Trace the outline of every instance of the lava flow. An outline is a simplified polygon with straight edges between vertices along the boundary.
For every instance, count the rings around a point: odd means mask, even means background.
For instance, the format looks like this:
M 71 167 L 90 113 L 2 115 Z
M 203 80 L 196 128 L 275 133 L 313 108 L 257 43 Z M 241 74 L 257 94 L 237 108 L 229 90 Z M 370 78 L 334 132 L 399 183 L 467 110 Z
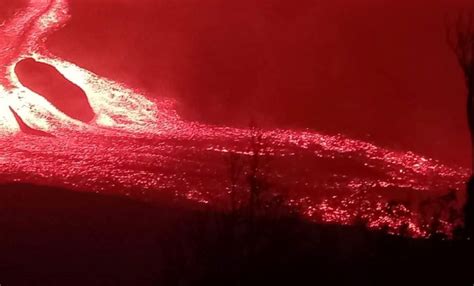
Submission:
M 69 16 L 67 0 L 31 0 L 26 8 L 0 27 L 0 144 L 3 151 L 0 156 L 0 167 L 3 181 L 16 181 L 65 186 L 76 190 L 115 193 L 151 201 L 166 193 L 203 203 L 218 205 L 225 201 L 230 184 L 228 153 L 235 153 L 245 157 L 252 153 L 248 148 L 253 130 L 225 127 L 217 127 L 181 120 L 174 108 L 174 101 L 167 99 L 151 100 L 141 91 L 102 77 L 53 55 L 45 48 L 44 41 L 49 34 L 65 25 Z M 326 135 L 315 132 L 274 129 L 260 131 L 264 137 L 263 157 L 270 158 L 265 165 L 266 179 L 279 189 L 289 190 L 288 202 L 296 206 L 307 216 L 319 221 L 347 224 L 363 218 L 373 228 L 387 227 L 394 232 L 405 223 L 413 236 L 425 236 L 424 226 L 419 214 L 418 203 L 431 196 L 445 194 L 450 190 L 460 190 L 468 173 L 466 169 L 450 167 L 437 161 L 409 152 L 395 152 L 361 141 L 349 139 L 341 135 Z M 33 88 L 29 88 L 16 72 L 17 65 L 24 60 L 46 64 L 57 70 L 63 77 L 82 90 L 92 111 L 89 120 L 80 120 L 65 109 L 68 105 L 61 105 Z M 444 230 L 450 231 L 453 222 L 443 220 Z M 68 94 L 62 94 L 66 103 Z

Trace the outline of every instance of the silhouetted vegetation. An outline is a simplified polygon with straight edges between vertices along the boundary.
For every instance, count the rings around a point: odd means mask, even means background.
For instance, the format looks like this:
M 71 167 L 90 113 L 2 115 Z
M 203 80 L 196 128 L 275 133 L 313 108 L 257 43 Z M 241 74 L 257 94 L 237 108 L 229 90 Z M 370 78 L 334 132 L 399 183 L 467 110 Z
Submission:
M 214 212 L 186 205 L 167 202 L 157 202 L 153 205 L 133 201 L 126 198 L 74 192 L 58 189 L 28 185 L 0 185 L 0 251 L 2 259 L 0 266 L 0 279 L 4 285 L 233 285 L 300 285 L 304 284 L 357 285 L 471 285 L 474 278 L 470 261 L 474 253 L 472 242 L 464 240 L 430 240 L 388 235 L 380 231 L 369 231 L 363 226 L 317 225 L 293 216 L 281 216 L 277 222 L 265 216 L 256 216 L 250 222 L 243 213 L 237 217 L 228 212 Z
M 360 216 L 353 226 L 328 225 L 318 225 L 310 222 L 298 215 L 298 210 L 288 206 L 285 192 L 269 182 L 264 173 L 267 163 L 265 137 L 257 128 L 251 128 L 252 134 L 248 151 L 242 154 L 231 151 L 228 158 L 229 168 L 229 208 L 222 211 L 208 210 L 200 213 L 189 221 L 180 223 L 178 243 L 167 249 L 167 261 L 172 261 L 164 271 L 166 279 L 159 282 L 168 285 L 273 285 L 298 285 L 304 283 L 316 284 L 327 279 L 333 284 L 343 283 L 347 284 L 360 283 L 376 286 L 382 280 L 384 285 L 398 285 L 402 282 L 411 285 L 406 279 L 421 279 L 422 283 L 437 283 L 445 281 L 465 283 L 473 279 L 468 266 L 458 260 L 472 252 L 472 244 L 463 240 L 447 240 L 441 225 L 442 221 L 455 222 L 460 216 L 455 204 L 456 197 L 454 192 L 422 201 L 420 205 L 421 218 L 430 239 L 411 239 L 407 224 L 402 225 L 397 236 L 388 235 L 387 230 L 368 230 L 366 220 Z M 402 281 L 396 278 L 401 275 Z
M 471 138 L 471 152 L 472 168 L 471 172 L 474 172 L 474 13 L 471 13 L 460 14 L 453 24 L 449 24 L 447 31 L 447 39 L 450 46 L 454 52 L 458 60 L 458 63 L 464 73 L 465 83 L 467 91 L 466 109 L 467 119 L 469 129 Z M 467 185 L 467 199 L 465 209 L 465 227 L 467 235 L 473 236 L 474 232 L 473 220 L 474 194 L 474 185 L 472 182 L 474 175 L 472 175 Z
M 467 190 L 468 190 L 467 194 L 466 203 L 464 209 L 465 216 L 464 221 L 466 235 L 472 239 L 473 237 L 474 239 L 474 176 L 472 176 L 468 182 L 467 185 Z
M 474 14 L 461 14 L 452 25 L 448 26 L 447 33 L 447 39 L 450 46 L 457 58 L 459 66 L 460 66 L 464 74 L 467 91 L 466 109 L 467 115 L 467 120 L 471 136 L 471 144 L 474 151 Z M 470 155 L 474 156 L 474 152 Z M 474 159 L 473 161 L 473 167 L 474 165 Z
M 269 216 L 276 217 L 282 215 L 288 216 L 289 214 L 293 214 L 295 210 L 291 208 L 287 205 L 287 194 L 284 188 L 275 185 L 270 182 L 266 176 L 268 165 L 271 157 L 266 154 L 268 147 L 267 141 L 261 129 L 251 126 L 250 129 L 251 134 L 248 149 L 243 155 L 236 152 L 231 152 L 228 157 L 229 175 L 229 180 L 230 184 L 228 193 L 229 197 L 230 212 L 236 215 L 244 215 L 253 218 L 260 216 Z
M 462 239 L 445 239 L 440 222 L 455 220 L 458 214 L 454 205 L 454 193 L 422 201 L 420 211 L 431 239 L 414 239 L 410 236 L 408 223 L 401 225 L 397 236 L 389 235 L 386 230 L 369 230 L 363 217 L 359 217 L 353 226 L 316 224 L 298 216 L 298 210 L 288 206 L 286 192 L 270 182 L 266 176 L 267 148 L 265 135 L 256 128 L 252 128 L 248 151 L 228 153 L 229 169 L 227 207 L 217 209 L 166 198 L 147 204 L 119 197 L 73 192 L 56 188 L 27 185 L 0 185 L 0 250 L 2 261 L 0 265 L 0 282 L 6 285 L 289 285 L 314 284 L 371 285 L 439 285 L 470 285 L 474 279 L 471 263 L 467 262 L 474 254 L 473 242 Z M 392 202 L 393 207 L 400 203 Z

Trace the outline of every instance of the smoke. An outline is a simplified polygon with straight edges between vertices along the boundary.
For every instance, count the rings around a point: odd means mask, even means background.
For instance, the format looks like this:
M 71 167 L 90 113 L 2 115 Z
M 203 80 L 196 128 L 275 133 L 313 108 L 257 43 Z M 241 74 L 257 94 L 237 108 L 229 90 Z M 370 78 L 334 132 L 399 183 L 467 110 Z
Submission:
M 0 25 L 6 21 L 8 19 L 20 9 L 26 6 L 27 0 L 0 0 Z
M 462 79 L 455 60 L 444 42 L 444 18 L 446 14 L 473 5 L 467 1 L 384 1 L 383 5 L 376 0 L 354 1 L 325 1 L 253 0 L 231 1 L 208 0 L 156 1 L 71 0 L 73 17 L 70 24 L 49 39 L 48 45 L 54 53 L 98 73 L 148 91 L 149 96 L 165 96 L 177 98 L 180 114 L 188 119 L 221 124 L 246 125 L 252 119 L 262 126 L 308 128 L 331 133 L 342 133 L 397 149 L 408 149 L 448 161 L 467 165 L 468 138 L 464 120 L 464 91 Z

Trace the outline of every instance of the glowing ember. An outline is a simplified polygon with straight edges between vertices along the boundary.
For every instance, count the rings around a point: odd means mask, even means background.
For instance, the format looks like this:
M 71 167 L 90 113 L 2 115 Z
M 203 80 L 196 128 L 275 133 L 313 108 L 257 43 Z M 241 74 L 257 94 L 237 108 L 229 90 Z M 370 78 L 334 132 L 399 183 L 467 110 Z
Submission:
M 232 152 L 249 155 L 248 146 L 251 130 L 210 126 L 180 120 L 171 100 L 150 100 L 140 91 L 101 77 L 52 55 L 43 45 L 46 36 L 66 23 L 69 18 L 67 0 L 31 0 L 27 8 L 0 28 L 0 144 L 3 151 L 0 158 L 0 167 L 3 181 L 20 181 L 67 186 L 79 190 L 120 193 L 151 201 L 164 192 L 176 192 L 178 196 L 204 203 L 216 203 L 222 201 L 230 184 L 228 177 L 227 153 Z M 425 235 L 416 208 L 405 201 L 408 197 L 412 203 L 415 197 L 422 199 L 428 194 L 445 194 L 449 189 L 459 190 L 468 172 L 460 168 L 451 168 L 437 161 L 408 152 L 404 153 L 387 150 L 362 141 L 352 140 L 340 135 L 332 136 L 306 131 L 276 130 L 264 130 L 266 156 L 272 158 L 265 168 L 270 182 L 290 191 L 290 204 L 299 206 L 303 213 L 317 220 L 341 223 L 350 223 L 359 218 L 366 220 L 371 227 L 386 227 L 395 230 L 405 223 L 412 235 Z M 84 90 L 97 117 L 87 124 L 67 116 L 41 96 L 21 85 L 14 71 L 16 63 L 25 58 L 32 58 L 55 67 L 67 79 Z M 10 108 L 31 128 L 46 132 L 55 137 L 30 136 L 21 132 L 17 121 Z M 444 222 L 446 231 L 450 230 L 450 222 Z

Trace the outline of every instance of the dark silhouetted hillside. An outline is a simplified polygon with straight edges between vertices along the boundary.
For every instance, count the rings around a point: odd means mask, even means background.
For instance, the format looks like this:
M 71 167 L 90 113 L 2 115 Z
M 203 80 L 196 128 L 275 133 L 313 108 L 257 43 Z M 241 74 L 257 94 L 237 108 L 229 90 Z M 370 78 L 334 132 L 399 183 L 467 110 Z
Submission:
M 424 285 L 469 285 L 474 279 L 472 259 L 474 253 L 472 244 L 462 241 L 420 240 L 391 236 L 378 232 L 367 231 L 362 226 L 348 227 L 332 225 L 313 225 L 295 217 L 263 218 L 254 220 L 173 203 L 150 205 L 129 200 L 125 198 L 67 191 L 62 189 L 29 185 L 2 185 L 0 189 L 0 282 L 6 285 L 256 285 L 300 285 L 309 283 L 315 285 L 323 281 L 346 285 Z

